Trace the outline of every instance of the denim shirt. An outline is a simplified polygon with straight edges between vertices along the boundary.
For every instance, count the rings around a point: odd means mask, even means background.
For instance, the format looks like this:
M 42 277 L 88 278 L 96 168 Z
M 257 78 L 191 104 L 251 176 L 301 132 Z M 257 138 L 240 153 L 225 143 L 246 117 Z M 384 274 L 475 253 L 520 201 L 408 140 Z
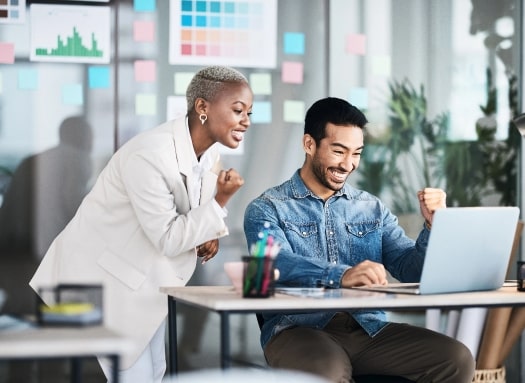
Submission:
M 244 227 L 248 248 L 258 240 L 260 231 L 266 230 L 282 247 L 275 261 L 280 272 L 279 285 L 308 287 L 340 288 L 344 271 L 365 260 L 382 263 L 392 276 L 403 282 L 419 282 L 430 231 L 424 226 L 416 241 L 408 237 L 398 223 L 397 217 L 390 212 L 377 197 L 347 185 L 325 201 L 311 192 L 305 185 L 297 171 L 291 179 L 278 186 L 269 189 L 249 204 L 245 212 Z M 265 346 L 272 336 L 289 327 L 304 326 L 322 329 L 331 319 L 336 312 L 293 314 L 264 314 L 264 323 L 261 333 L 261 346 Z M 358 310 L 350 313 L 371 337 L 388 324 L 385 312 L 376 310 Z

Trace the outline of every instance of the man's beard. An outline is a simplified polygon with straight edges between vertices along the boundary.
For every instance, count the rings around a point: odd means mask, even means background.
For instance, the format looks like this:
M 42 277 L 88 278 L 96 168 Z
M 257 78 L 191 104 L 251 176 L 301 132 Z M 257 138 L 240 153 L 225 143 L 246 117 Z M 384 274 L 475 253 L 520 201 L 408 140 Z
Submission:
M 327 174 L 328 170 L 325 171 L 323 165 L 314 157 L 312 160 L 312 169 L 313 173 L 317 179 L 322 185 L 331 190 L 336 192 L 342 189 L 344 185 L 344 182 L 340 184 L 335 184 L 330 182 Z

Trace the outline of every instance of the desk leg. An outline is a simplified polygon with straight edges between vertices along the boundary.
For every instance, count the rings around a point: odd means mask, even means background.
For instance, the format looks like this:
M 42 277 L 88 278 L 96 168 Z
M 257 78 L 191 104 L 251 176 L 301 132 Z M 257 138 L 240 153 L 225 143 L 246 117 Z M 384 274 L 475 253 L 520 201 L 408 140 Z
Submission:
M 82 362 L 81 358 L 77 358 L 73 357 L 72 359 L 71 357 L 71 382 L 77 383 L 81 383 L 82 381 Z
M 221 365 L 222 369 L 226 369 L 231 367 L 230 346 L 230 339 L 229 328 L 230 330 L 229 321 L 229 312 L 220 312 L 221 328 Z
M 170 374 L 177 374 L 178 370 L 177 353 L 177 334 L 176 311 L 176 301 L 172 297 L 168 296 L 168 341 L 169 363 L 169 370 Z
M 119 356 L 117 355 L 110 355 L 109 357 L 112 363 L 112 373 L 111 371 L 112 377 L 112 382 L 114 383 L 118 383 L 119 381 L 119 368 L 120 370 Z

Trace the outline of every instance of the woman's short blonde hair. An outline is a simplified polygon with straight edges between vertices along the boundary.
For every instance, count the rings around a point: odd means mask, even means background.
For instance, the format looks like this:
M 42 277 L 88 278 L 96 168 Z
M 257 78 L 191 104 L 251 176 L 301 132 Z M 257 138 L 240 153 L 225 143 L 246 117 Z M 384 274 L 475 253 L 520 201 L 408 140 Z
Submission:
M 197 98 L 202 98 L 208 101 L 212 101 L 217 94 L 222 90 L 224 85 L 230 83 L 244 83 L 248 84 L 246 77 L 241 73 L 233 68 L 222 66 L 209 66 L 197 72 L 192 79 L 186 91 L 187 108 L 188 112 L 193 110 Z

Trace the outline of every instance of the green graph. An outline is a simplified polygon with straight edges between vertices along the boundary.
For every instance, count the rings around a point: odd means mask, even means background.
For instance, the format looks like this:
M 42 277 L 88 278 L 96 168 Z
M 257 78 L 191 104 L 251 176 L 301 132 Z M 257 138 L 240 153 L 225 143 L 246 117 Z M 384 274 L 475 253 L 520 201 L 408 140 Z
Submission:
M 83 40 L 74 26 L 72 36 L 66 38 L 66 42 L 65 43 L 60 35 L 57 38 L 57 47 L 52 49 L 42 48 L 36 48 L 35 51 L 36 56 L 73 57 L 103 57 L 103 51 L 99 50 L 94 34 L 91 35 L 91 47 L 89 48 L 81 44 Z

